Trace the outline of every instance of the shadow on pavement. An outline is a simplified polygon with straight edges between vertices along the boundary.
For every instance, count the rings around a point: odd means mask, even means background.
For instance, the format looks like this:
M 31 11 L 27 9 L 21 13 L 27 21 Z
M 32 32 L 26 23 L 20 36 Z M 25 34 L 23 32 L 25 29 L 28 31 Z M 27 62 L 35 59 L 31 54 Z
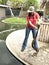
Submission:
M 5 41 L 1 40 L 0 41 L 0 65 L 26 65 L 24 64 L 14 57 L 9 51 L 6 46 Z

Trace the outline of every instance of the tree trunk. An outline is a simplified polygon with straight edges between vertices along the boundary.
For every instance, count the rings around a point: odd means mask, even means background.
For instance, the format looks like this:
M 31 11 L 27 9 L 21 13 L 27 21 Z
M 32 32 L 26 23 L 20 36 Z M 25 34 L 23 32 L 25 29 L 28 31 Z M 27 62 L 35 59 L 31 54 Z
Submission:
M 14 17 L 14 15 L 11 8 L 9 6 L 10 13 L 11 11 L 11 16 Z
M 49 2 L 46 2 L 44 10 L 44 18 L 45 18 L 49 17 Z
M 22 9 L 24 8 L 21 8 L 21 10 L 19 14 L 19 17 L 26 17 L 26 13 L 28 13 Z

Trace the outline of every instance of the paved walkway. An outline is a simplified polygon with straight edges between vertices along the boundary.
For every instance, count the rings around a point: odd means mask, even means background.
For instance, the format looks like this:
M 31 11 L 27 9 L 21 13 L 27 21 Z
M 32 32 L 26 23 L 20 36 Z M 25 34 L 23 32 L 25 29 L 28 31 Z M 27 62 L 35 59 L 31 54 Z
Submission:
M 6 40 L 6 44 L 8 48 L 15 57 L 16 57 L 20 60 L 27 65 L 49 65 L 49 43 L 45 43 L 41 42 L 38 41 L 40 51 L 39 52 L 37 56 L 33 56 L 33 53 L 36 51 L 31 47 L 32 37 L 31 31 L 29 37 L 27 44 L 27 46 L 24 52 L 21 52 L 21 49 L 22 45 L 25 35 L 25 30 L 26 29 L 22 30 L 15 31 L 8 35 L 7 39 Z

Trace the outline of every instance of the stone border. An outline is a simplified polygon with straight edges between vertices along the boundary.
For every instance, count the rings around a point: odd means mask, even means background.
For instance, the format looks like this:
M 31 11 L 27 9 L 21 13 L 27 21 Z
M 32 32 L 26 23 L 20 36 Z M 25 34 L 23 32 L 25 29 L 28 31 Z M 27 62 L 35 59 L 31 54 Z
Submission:
M 12 32 L 16 30 L 14 29 L 11 29 L 7 30 L 0 32 L 0 38 L 1 40 L 5 40 L 8 35 Z

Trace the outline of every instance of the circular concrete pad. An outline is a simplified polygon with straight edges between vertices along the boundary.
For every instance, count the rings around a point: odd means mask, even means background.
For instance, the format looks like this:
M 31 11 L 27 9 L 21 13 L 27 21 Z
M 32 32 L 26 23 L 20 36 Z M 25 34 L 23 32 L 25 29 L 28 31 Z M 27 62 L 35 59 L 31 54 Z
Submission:
M 37 56 L 33 56 L 33 53 L 36 51 L 31 47 L 31 43 L 33 38 L 31 32 L 30 33 L 27 44 L 27 46 L 24 52 L 21 52 L 21 49 L 22 45 L 25 35 L 25 28 L 24 30 L 22 29 L 23 30 L 18 30 L 13 32 L 7 36 L 6 43 L 6 44 L 8 48 L 15 57 L 16 57 L 24 63 L 26 64 L 33 65 L 42 65 L 40 64 L 45 65 L 49 65 L 49 61 L 48 63 L 49 59 L 49 55 L 48 44 L 46 43 L 40 42 L 38 41 L 39 46 L 40 50 Z

